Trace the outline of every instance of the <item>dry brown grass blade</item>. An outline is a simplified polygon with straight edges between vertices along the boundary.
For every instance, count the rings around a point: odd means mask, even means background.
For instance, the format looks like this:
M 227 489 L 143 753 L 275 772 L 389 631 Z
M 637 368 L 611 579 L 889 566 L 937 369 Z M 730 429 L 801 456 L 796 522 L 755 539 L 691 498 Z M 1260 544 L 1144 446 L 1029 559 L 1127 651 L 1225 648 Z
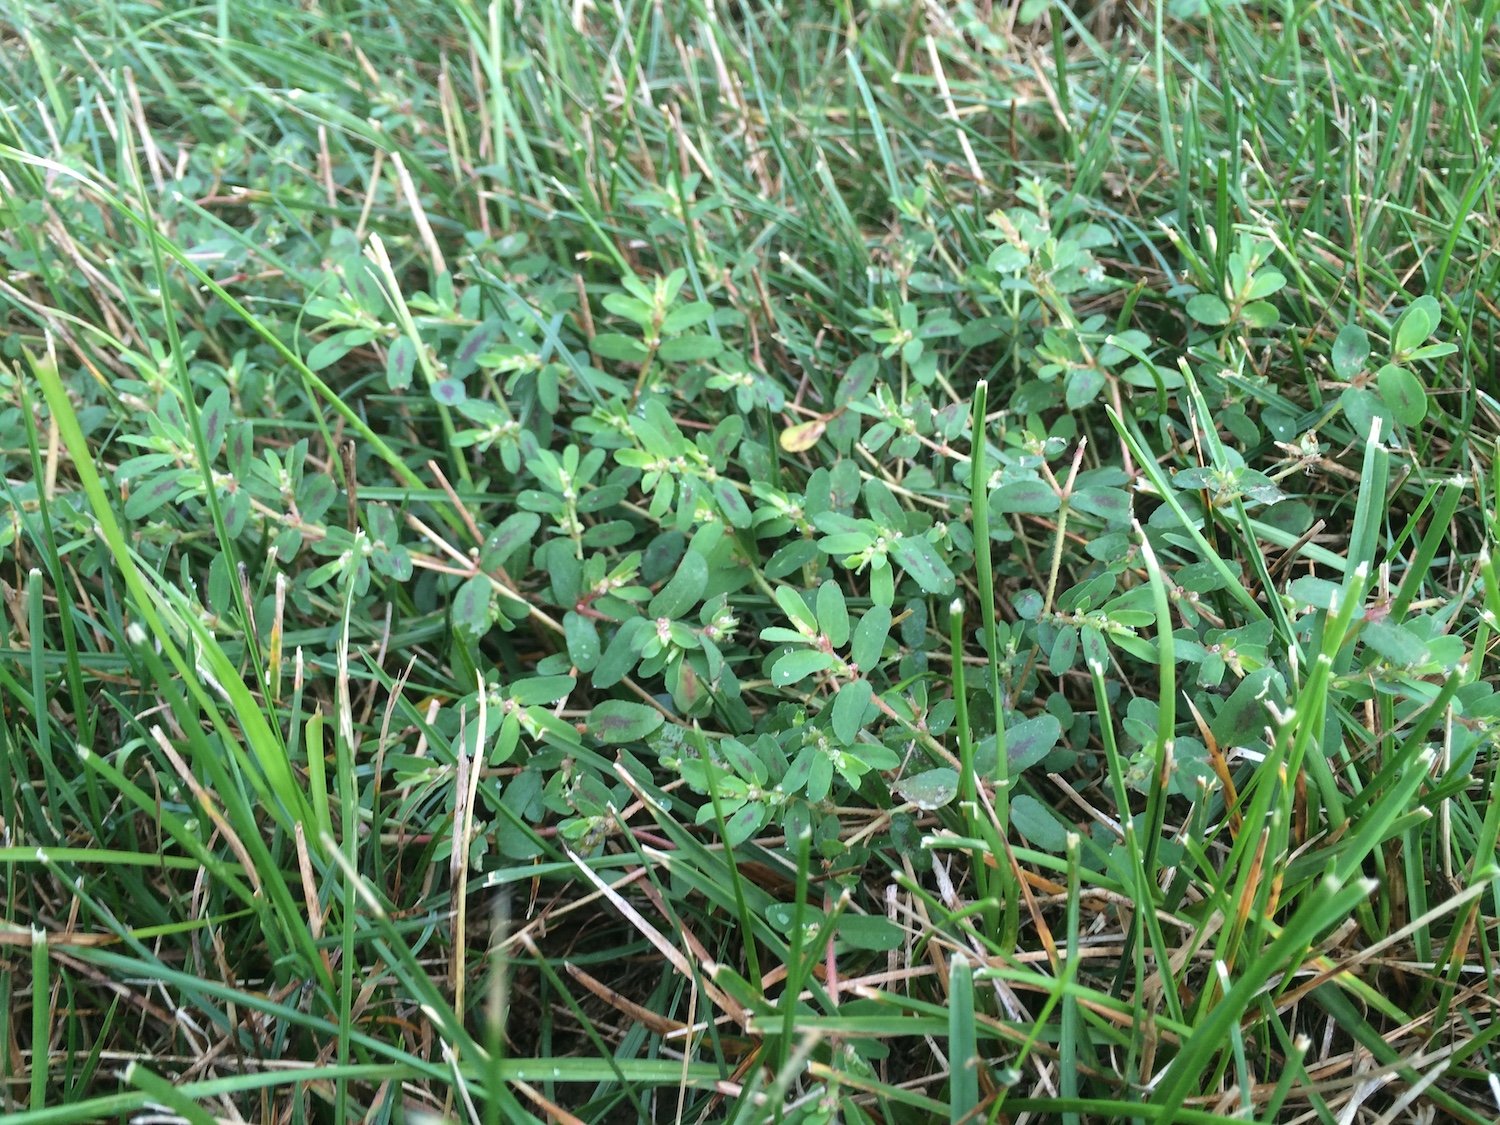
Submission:
M 695 972 L 687 957 L 621 895 L 604 881 L 573 851 L 569 850 L 565 853 L 586 879 L 668 962 L 686 980 L 700 982 L 703 989 L 716 1006 L 743 1028 L 748 1023 L 749 1013 L 720 989 L 710 983 L 714 962 L 701 950 L 695 950 L 700 959 L 699 972 Z
M 1237 808 L 1238 802 L 1237 790 L 1223 754 L 1205 719 L 1191 697 L 1184 695 L 1184 699 L 1207 749 L 1211 766 L 1217 778 L 1224 787 L 1226 807 L 1231 810 L 1229 815 L 1232 834 L 1237 835 L 1242 825 L 1242 817 Z
M 257 867 L 252 862 L 243 842 L 215 803 L 213 795 L 205 789 L 179 754 L 159 726 L 152 726 L 149 731 L 151 736 L 222 836 L 232 851 L 257 894 L 263 893 Z
M 664 1036 L 676 1034 L 680 1035 L 691 1029 L 688 1024 L 659 1015 L 625 997 L 572 962 L 565 962 L 564 967 L 568 974 L 596 997 L 633 1021 L 646 1027 L 655 1034 Z
M 90 933 L 14 928 L 7 926 L 0 927 L 0 947 L 10 947 L 31 948 L 36 945 L 88 948 L 104 946 L 118 942 L 121 938 L 112 934 Z
M 391 152 L 390 158 L 395 169 L 401 192 L 407 203 L 430 261 L 435 276 L 447 272 L 447 265 L 426 213 L 421 203 L 419 194 L 399 153 Z
M 518 1079 L 510 1083 L 529 1100 L 546 1114 L 549 1120 L 557 1125 L 587 1125 L 584 1121 L 551 1101 L 529 1084 Z

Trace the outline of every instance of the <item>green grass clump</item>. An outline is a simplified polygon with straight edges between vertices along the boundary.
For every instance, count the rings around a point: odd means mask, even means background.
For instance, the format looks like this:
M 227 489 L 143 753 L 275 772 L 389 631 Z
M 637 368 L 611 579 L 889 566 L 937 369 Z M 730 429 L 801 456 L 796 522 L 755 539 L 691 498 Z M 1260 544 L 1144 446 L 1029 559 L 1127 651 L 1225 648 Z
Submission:
M 647 3 L 11 3 L 0 5 L 0 595 L 0 1113 L 17 1125 L 135 1117 L 336 1122 L 1494 1121 L 1500 1108 L 1494 957 L 1500 916 L 1496 504 L 1500 0 L 1447 5 L 1159 0 L 1152 4 Z

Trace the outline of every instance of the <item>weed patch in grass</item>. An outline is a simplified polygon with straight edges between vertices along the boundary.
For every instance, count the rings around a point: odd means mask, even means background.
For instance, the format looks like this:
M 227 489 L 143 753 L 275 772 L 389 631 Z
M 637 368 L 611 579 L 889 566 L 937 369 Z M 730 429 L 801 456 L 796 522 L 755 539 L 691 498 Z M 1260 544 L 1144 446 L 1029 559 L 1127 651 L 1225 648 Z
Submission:
M 0 12 L 0 452 L 7 509 L 0 523 L 0 1111 L 23 1125 L 139 1114 L 317 1121 L 1493 1121 L 1497 1111 L 1490 969 L 1497 905 L 1495 453 L 1497 6 L 1242 4 L 663 5 L 283 4 L 260 0 L 169 11 L 135 4 L 14 4 Z

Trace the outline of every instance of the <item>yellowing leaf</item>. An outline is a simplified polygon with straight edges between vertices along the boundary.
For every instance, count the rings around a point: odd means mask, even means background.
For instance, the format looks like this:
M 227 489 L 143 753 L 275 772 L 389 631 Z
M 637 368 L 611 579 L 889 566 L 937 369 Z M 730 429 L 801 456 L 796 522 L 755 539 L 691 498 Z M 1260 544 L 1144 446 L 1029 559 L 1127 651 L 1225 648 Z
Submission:
M 794 425 L 782 431 L 779 438 L 779 443 L 782 449 L 789 453 L 805 452 L 817 444 L 826 430 L 826 421 L 822 419 L 816 419 Z

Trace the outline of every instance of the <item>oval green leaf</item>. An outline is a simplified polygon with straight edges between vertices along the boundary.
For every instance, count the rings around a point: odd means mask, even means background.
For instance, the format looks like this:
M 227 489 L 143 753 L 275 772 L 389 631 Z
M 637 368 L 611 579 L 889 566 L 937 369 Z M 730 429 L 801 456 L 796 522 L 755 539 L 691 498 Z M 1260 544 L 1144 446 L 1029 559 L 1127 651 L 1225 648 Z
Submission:
M 1013 482 L 1002 486 L 991 496 L 990 511 L 996 514 L 1047 514 L 1057 511 L 1060 505 L 1059 497 L 1051 486 L 1039 480 Z
M 707 585 L 709 574 L 707 560 L 695 551 L 689 551 L 684 554 L 671 578 L 653 598 L 648 611 L 650 616 L 656 618 L 664 617 L 673 618 L 679 617 L 698 603 Z
M 913 536 L 897 540 L 891 545 L 890 552 L 894 558 L 926 593 L 941 594 L 952 592 L 954 585 L 954 575 L 930 541 L 923 537 Z
M 940 767 L 904 778 L 895 783 L 894 789 L 900 797 L 925 811 L 931 811 L 943 807 L 953 800 L 957 792 L 958 776 L 956 771 L 947 767 Z
M 665 720 L 664 714 L 643 704 L 624 701 L 611 700 L 600 704 L 593 709 L 587 721 L 588 733 L 597 740 L 606 744 L 616 745 L 641 740 L 662 726 Z
M 1006 731 L 1007 760 L 1012 774 L 1024 771 L 1039 762 L 1049 754 L 1061 738 L 1061 724 L 1052 714 L 1043 714 L 1010 726 Z
M 799 682 L 808 676 L 834 667 L 837 662 L 835 658 L 829 654 L 813 649 L 800 649 L 787 653 L 776 661 L 771 672 L 771 679 L 774 686 L 785 687 Z
M 1381 368 L 1377 376 L 1380 397 L 1397 421 L 1407 426 L 1414 426 L 1420 423 L 1426 415 L 1428 403 L 1426 392 L 1417 376 L 1405 368 L 1392 364 L 1387 364 Z
M 1364 329 L 1355 324 L 1346 324 L 1340 330 L 1334 344 L 1331 355 L 1331 360 L 1334 371 L 1338 378 L 1345 381 L 1350 381 L 1363 369 L 1371 350 L 1367 334 Z
M 844 745 L 850 745 L 855 741 L 861 729 L 873 695 L 873 689 L 868 681 L 862 678 L 841 687 L 836 694 L 831 709 L 831 723 L 836 736 Z
M 1209 294 L 1200 293 L 1189 300 L 1186 307 L 1189 317 L 1200 324 L 1210 326 L 1221 326 L 1227 324 L 1230 319 L 1229 309 L 1219 297 Z
M 1068 829 L 1062 825 L 1048 808 L 1036 799 L 1024 794 L 1017 794 L 1012 799 L 1010 808 L 1012 824 L 1027 841 L 1040 850 L 1055 853 L 1066 852 Z

